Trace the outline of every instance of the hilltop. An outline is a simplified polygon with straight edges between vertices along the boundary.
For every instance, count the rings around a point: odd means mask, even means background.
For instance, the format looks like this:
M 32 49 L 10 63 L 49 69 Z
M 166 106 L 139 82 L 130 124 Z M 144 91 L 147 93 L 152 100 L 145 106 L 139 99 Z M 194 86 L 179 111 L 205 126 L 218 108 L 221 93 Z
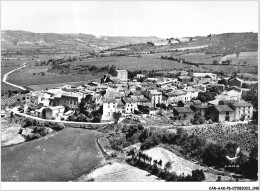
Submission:
M 103 49 L 120 46 L 128 44 L 145 43 L 149 41 L 156 41 L 161 39 L 155 36 L 143 37 L 136 37 L 114 36 L 102 36 L 98 37 L 91 34 L 85 34 L 81 33 L 73 34 L 68 34 L 46 33 L 35 33 L 26 31 L 16 30 L 5 30 L 1 32 L 1 38 L 2 52 L 18 51 L 34 53 L 61 53 L 67 51 L 89 52 L 93 51 L 97 49 Z

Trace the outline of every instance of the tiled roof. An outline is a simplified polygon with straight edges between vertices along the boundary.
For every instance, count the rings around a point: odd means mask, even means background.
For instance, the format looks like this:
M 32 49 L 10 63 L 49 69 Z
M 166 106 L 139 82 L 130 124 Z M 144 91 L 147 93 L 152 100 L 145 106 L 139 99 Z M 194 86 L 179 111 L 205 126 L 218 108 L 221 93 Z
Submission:
M 194 111 L 189 107 L 175 107 L 174 110 L 175 110 L 179 113 L 194 113 Z
M 217 111 L 222 112 L 232 112 L 233 110 L 227 105 L 214 105 L 214 107 L 215 107 Z
M 192 102 L 196 105 L 201 105 L 203 103 L 199 100 L 193 100 Z
M 232 104 L 236 107 L 252 107 L 253 105 L 247 102 L 239 101 L 241 102 L 236 102 Z

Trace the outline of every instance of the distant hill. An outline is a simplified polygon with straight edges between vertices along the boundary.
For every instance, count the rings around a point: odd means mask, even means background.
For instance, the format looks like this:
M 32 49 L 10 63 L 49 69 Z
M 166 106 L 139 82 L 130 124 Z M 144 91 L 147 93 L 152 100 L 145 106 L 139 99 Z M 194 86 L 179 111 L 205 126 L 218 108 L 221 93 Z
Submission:
M 99 49 L 103 49 L 120 46 L 128 44 L 132 44 L 145 43 L 149 41 L 156 41 L 161 39 L 155 36 L 145 37 L 133 37 L 115 36 L 113 37 L 109 36 L 105 36 L 97 37 L 93 35 L 89 34 L 84 34 L 80 33 L 76 34 L 67 34 L 45 33 L 35 33 L 26 31 L 16 30 L 15 31 L 9 30 L 1 31 L 1 45 L 2 51 L 19 51 L 28 52 L 32 51 L 41 52 L 50 52 L 73 51 L 77 51 L 81 52 L 92 51 Z
M 128 45 L 120 46 L 120 48 L 126 48 L 132 51 L 143 52 L 148 51 L 152 51 L 156 52 L 179 49 L 183 48 L 194 47 L 207 46 L 207 48 L 203 48 L 202 52 L 216 54 L 222 54 L 224 55 L 236 53 L 237 55 L 241 52 L 250 52 L 258 50 L 258 33 L 225 33 L 221 34 L 204 36 L 186 37 L 182 38 L 169 38 L 169 43 L 161 46 L 156 46 L 155 43 L 148 43 Z M 175 43 L 171 43 L 172 40 Z

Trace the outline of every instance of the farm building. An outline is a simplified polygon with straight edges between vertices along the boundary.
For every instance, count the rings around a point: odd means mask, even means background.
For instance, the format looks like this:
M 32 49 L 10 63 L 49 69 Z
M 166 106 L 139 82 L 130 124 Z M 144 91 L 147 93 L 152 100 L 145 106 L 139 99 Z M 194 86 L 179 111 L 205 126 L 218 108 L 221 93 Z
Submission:
M 228 85 L 231 86 L 235 86 L 241 88 L 243 83 L 245 82 L 241 79 L 237 77 L 232 77 L 234 78 L 230 78 L 228 81 Z
M 48 107 L 43 109 L 42 112 L 42 117 L 45 119 L 51 119 L 55 118 L 53 119 L 61 118 L 63 116 L 65 109 L 65 107 L 63 106 L 57 106 L 53 107 Z
M 216 122 L 233 121 L 234 121 L 235 117 L 234 115 L 234 111 L 227 105 L 213 105 L 208 108 L 206 116 L 211 119 L 212 119 L 212 121 Z
M 181 117 L 185 119 L 192 119 L 194 118 L 194 114 L 195 114 L 193 110 L 191 108 L 187 107 L 175 107 L 173 110 L 173 112 L 174 116 L 179 117 Z

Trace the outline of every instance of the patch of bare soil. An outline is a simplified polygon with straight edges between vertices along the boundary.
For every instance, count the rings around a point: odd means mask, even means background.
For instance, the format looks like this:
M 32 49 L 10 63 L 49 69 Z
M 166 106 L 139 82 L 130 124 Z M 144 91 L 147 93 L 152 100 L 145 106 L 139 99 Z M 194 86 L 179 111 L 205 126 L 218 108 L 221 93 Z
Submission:
M 98 168 L 90 173 L 90 174 L 80 177 L 77 181 L 87 181 L 106 182 L 153 182 L 164 181 L 153 175 L 145 171 L 121 162 L 114 161 L 103 166 Z
M 9 123 L 7 120 L 3 119 L 1 119 L 1 146 L 6 146 L 20 143 L 25 142 L 25 141 L 24 137 L 20 134 L 19 133 L 20 128 L 21 128 L 20 124 L 13 123 Z

